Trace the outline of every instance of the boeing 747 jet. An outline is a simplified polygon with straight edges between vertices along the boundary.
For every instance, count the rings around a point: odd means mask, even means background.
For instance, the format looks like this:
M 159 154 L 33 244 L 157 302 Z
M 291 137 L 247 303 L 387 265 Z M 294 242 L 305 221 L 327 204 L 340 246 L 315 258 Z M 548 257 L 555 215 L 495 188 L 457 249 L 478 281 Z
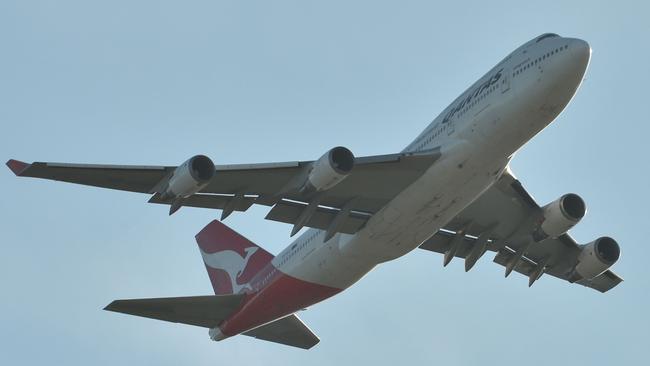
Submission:
M 210 339 L 218 341 L 240 334 L 302 348 L 311 348 L 320 340 L 294 313 L 345 290 L 378 265 L 419 249 L 440 253 L 445 266 L 457 257 L 468 271 L 486 254 L 491 254 L 495 263 L 504 267 L 505 277 L 516 271 L 528 278 L 529 287 L 544 274 L 605 293 L 623 280 L 609 269 L 620 257 L 619 244 L 608 236 L 580 245 L 567 232 L 585 216 L 586 205 L 579 195 L 570 192 L 547 204 L 539 205 L 514 176 L 508 165 L 514 154 L 558 116 L 577 91 L 590 61 L 591 49 L 586 41 L 548 33 L 532 39 L 513 51 L 459 96 L 400 153 L 356 158 L 347 147 L 335 147 L 314 161 L 229 165 L 216 165 L 205 155 L 195 155 L 179 166 L 127 166 L 8 161 L 7 165 L 19 177 L 33 177 L 149 194 L 151 203 L 169 205 L 171 215 L 183 206 L 222 209 L 221 221 L 214 220 L 195 236 L 215 294 L 210 296 L 117 300 L 106 306 L 106 310 L 208 328 Z M 271 207 L 266 219 L 292 224 L 292 237 L 304 227 L 308 229 L 275 257 L 220 222 L 236 211 L 245 211 L 254 204 Z

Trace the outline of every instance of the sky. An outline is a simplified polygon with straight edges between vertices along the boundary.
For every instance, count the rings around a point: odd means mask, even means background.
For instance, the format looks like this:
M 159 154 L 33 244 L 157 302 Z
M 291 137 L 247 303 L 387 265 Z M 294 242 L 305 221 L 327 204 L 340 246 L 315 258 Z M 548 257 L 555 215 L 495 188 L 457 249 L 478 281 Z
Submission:
M 166 207 L 148 204 L 146 195 L 16 177 L 6 168 L 0 174 L 0 290 L 0 353 L 4 364 L 65 364 L 248 365 L 415 364 L 474 365 L 548 364 L 599 365 L 648 363 L 650 289 L 646 235 L 649 199 L 647 94 L 650 26 L 647 1 L 550 1 L 531 3 L 516 1 L 355 1 L 225 1 L 51 1 L 5 0 L 0 3 L 0 158 L 30 161 L 163 165 L 180 164 L 194 154 L 208 154 L 217 164 L 310 160 L 341 144 L 359 156 L 399 152 L 462 91 L 518 46 L 546 31 L 587 40 L 593 48 L 591 64 L 578 94 L 556 121 L 520 150 L 510 166 L 532 195 L 543 205 L 570 191 L 581 194 L 588 206 L 587 216 L 571 233 L 582 244 L 604 235 L 615 237 L 623 251 L 613 270 L 626 280 L 606 295 L 544 275 L 531 289 L 518 273 L 506 278 L 488 254 L 467 274 L 459 260 L 443 268 L 441 255 L 418 250 L 377 268 L 344 293 L 301 312 L 300 316 L 319 336 L 322 342 L 309 352 L 240 336 L 217 343 L 210 341 L 206 329 L 101 311 L 113 299 L 205 295 L 213 293 L 193 236 L 221 212 L 185 207 L 169 218 Z M 256 208 L 231 216 L 226 223 L 272 253 L 279 253 L 289 242 L 290 225 L 263 220 L 267 208 Z

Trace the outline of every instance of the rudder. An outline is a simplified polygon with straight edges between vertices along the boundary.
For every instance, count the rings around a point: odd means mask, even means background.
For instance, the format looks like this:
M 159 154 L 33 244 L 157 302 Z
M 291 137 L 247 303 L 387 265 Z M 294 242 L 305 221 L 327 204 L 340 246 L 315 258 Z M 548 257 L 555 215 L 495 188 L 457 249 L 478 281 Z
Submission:
M 274 256 L 217 220 L 213 220 L 196 235 L 196 239 L 215 293 L 218 295 L 235 294 L 252 289 L 249 284 L 250 280 L 272 260 Z

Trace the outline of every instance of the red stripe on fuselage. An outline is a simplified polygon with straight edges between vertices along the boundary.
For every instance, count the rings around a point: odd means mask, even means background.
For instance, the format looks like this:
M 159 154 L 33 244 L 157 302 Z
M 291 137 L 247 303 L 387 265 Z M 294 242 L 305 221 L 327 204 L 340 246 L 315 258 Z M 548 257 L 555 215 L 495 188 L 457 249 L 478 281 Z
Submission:
M 328 298 L 342 291 L 341 289 L 315 284 L 292 277 L 276 269 L 273 265 L 270 264 L 255 277 L 252 284 L 254 292 L 250 293 L 241 309 L 219 325 L 222 333 L 227 336 L 232 336 L 290 314 Z

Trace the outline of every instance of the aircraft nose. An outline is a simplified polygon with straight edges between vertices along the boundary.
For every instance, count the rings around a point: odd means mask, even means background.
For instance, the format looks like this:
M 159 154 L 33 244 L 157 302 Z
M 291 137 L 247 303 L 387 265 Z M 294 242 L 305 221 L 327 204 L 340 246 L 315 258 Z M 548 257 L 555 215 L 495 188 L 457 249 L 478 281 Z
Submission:
M 586 69 L 590 59 L 591 55 L 591 49 L 590 45 L 586 41 L 579 39 L 573 39 L 569 45 L 572 61 L 578 68 Z

